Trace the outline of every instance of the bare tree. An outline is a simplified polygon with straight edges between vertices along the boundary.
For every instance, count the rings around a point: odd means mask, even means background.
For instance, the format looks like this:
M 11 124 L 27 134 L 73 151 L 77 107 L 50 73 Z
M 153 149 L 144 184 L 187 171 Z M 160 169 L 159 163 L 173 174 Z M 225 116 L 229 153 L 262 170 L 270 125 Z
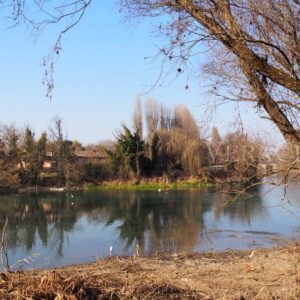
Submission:
M 65 166 L 65 155 L 64 138 L 62 126 L 62 119 L 57 116 L 53 118 L 53 122 L 52 126 L 49 127 L 49 132 L 52 139 L 52 154 L 54 158 L 56 161 L 56 165 L 57 177 L 58 185 L 64 185 L 65 183 L 65 171 L 66 173 Z
M 300 49 L 299 45 L 300 39 L 300 18 L 299 13 L 300 5 L 299 1 L 257 0 L 243 1 L 239 0 L 122 0 L 122 5 L 130 15 L 155 17 L 168 16 L 170 18 L 158 19 L 158 28 L 160 32 L 170 37 L 168 44 L 159 50 L 166 60 L 178 65 L 177 72 L 182 73 L 186 68 L 192 56 L 204 50 L 203 43 L 199 47 L 200 42 L 204 42 L 211 54 L 212 61 L 206 64 L 205 69 L 214 80 L 212 90 L 215 95 L 220 96 L 218 87 L 226 88 L 226 94 L 222 99 L 228 99 L 253 102 L 259 111 L 263 111 L 271 121 L 275 123 L 288 143 L 299 144 L 300 140 L 298 117 L 300 106 Z
M 92 0 L 74 0 L 67 2 L 63 0 L 54 1 L 54 0 L 47 1 L 41 0 L 29 1 L 31 0 L 0 0 L 0 4 L 1 16 L 4 16 L 9 28 L 24 24 L 31 29 L 34 36 L 38 36 L 45 30 L 48 25 L 54 26 L 58 32 L 57 37 L 47 55 L 42 59 L 42 63 L 45 68 L 44 80 L 43 83 L 47 89 L 47 97 L 52 98 L 52 91 L 54 87 L 53 72 L 54 74 L 54 64 L 62 49 L 62 40 L 64 35 L 80 22 L 80 21 L 91 4 Z
M 53 119 L 53 125 L 49 127 L 49 131 L 51 136 L 53 140 L 58 141 L 60 143 L 62 143 L 63 139 L 64 139 L 62 125 L 62 119 L 60 117 L 56 116 Z
M 143 119 L 142 108 L 141 97 L 137 97 L 136 100 L 134 112 L 133 117 L 133 123 L 135 131 L 138 135 L 142 136 L 143 132 Z
M 222 159 L 222 153 L 224 153 L 222 141 L 221 137 L 217 128 L 213 126 L 212 130 L 210 148 L 210 152 L 212 163 L 213 164 L 217 165 L 219 164 L 221 159 Z
M 12 123 L 11 125 L 5 125 L 0 127 L 0 165 L 1 169 L 0 180 L 0 186 L 8 187 L 9 186 L 17 186 L 19 177 L 19 170 L 18 166 L 20 163 L 20 145 L 21 133 Z
M 165 106 L 166 105 L 160 104 L 160 115 L 159 128 L 161 129 L 170 130 L 174 125 L 174 119 L 173 112 L 170 108 Z
M 146 122 L 148 134 L 151 134 L 155 132 L 158 128 L 160 120 L 160 104 L 151 98 L 148 98 L 145 105 L 145 108 Z

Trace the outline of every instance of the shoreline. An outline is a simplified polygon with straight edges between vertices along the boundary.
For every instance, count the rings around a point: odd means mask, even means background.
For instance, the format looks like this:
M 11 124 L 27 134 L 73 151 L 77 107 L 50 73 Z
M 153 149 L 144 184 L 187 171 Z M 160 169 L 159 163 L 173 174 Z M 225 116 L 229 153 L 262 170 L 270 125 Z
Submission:
M 185 177 L 179 177 L 176 179 L 171 179 L 164 176 L 158 177 L 145 177 L 138 179 L 132 179 L 124 180 L 120 179 L 108 180 L 96 183 L 85 183 L 81 185 L 73 186 L 10 186 L 0 187 L 0 194 L 23 193 L 50 192 L 62 192 L 85 191 L 156 191 L 163 191 L 182 190 L 197 189 L 199 190 L 215 188 L 227 189 L 233 186 L 243 186 L 246 184 L 252 185 L 253 182 L 246 182 L 235 178 L 212 181 L 202 180 L 199 178 L 193 176 Z
M 182 178 L 175 180 L 165 180 L 165 178 L 157 177 L 155 178 L 144 178 L 138 181 L 136 180 L 117 180 L 105 181 L 93 184 L 90 183 L 81 185 L 82 186 L 59 187 L 51 186 L 47 187 L 43 186 L 21 187 L 0 187 L 0 193 L 4 194 L 9 193 L 53 192 L 60 192 L 83 191 L 107 191 L 111 190 L 126 191 L 151 191 L 156 190 L 160 191 L 175 190 L 200 189 L 211 188 L 215 187 L 221 183 L 213 183 L 201 182 L 200 180 L 193 178 Z
M 40 270 L 12 273 L 0 273 L 0 299 L 128 299 L 280 299 L 300 299 L 300 266 L 300 243 L 297 242 L 283 247 L 270 248 L 264 248 L 253 250 L 230 250 L 219 252 L 189 253 L 167 253 L 151 257 L 111 257 L 99 260 L 93 263 L 69 266 L 47 270 Z

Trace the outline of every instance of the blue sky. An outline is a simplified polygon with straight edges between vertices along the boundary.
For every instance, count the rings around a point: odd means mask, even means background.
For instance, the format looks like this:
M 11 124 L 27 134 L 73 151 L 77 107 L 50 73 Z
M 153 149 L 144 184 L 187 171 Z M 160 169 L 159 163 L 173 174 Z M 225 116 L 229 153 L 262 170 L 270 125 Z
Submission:
M 84 143 L 95 143 L 101 140 L 111 139 L 122 122 L 130 123 L 136 96 L 145 93 L 155 82 L 160 70 L 160 61 L 152 63 L 143 58 L 155 55 L 160 44 L 161 40 L 151 35 L 151 23 L 155 20 L 143 20 L 137 25 L 130 25 L 122 21 L 122 16 L 112 1 L 97 1 L 91 8 L 81 22 L 64 37 L 62 45 L 63 50 L 55 66 L 55 85 L 52 101 L 45 97 L 46 90 L 42 83 L 44 70 L 40 63 L 43 56 L 47 54 L 55 39 L 56 34 L 53 29 L 49 29 L 36 40 L 31 36 L 29 31 L 24 28 L 7 30 L 3 22 L 0 31 L 1 46 L 0 65 L 0 101 L 1 105 L 0 116 L 0 123 L 14 123 L 18 126 L 30 125 L 38 134 L 49 126 L 54 116 L 59 115 L 62 119 L 69 138 L 78 140 Z M 190 109 L 197 121 L 201 122 L 205 116 L 203 104 L 206 102 L 207 96 L 201 84 L 201 73 L 193 76 L 200 79 L 189 82 L 189 89 L 185 90 L 186 78 L 178 78 L 166 87 L 156 87 L 142 98 L 145 99 L 150 96 L 169 106 L 180 104 L 184 104 Z M 250 132 L 261 131 L 266 128 L 266 132 L 276 132 L 273 127 L 257 117 L 254 110 L 249 106 L 242 106 L 241 110 L 246 129 Z M 228 129 L 235 115 L 234 106 L 229 104 L 221 107 L 210 122 L 210 126 L 217 125 L 223 133 Z M 195 60 L 195 72 L 197 72 L 197 64 L 206 59 L 203 55 Z

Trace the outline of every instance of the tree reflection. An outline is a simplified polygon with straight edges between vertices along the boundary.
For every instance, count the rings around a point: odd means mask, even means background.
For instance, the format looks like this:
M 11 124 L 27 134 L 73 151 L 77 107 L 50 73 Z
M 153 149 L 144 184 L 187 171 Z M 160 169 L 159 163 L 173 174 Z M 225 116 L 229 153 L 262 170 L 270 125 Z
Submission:
M 122 222 L 119 228 L 121 238 L 126 241 L 128 247 L 136 242 L 147 254 L 159 251 L 164 251 L 181 249 L 182 250 L 191 251 L 197 242 L 203 230 L 203 214 L 211 205 L 205 205 L 205 201 L 202 202 L 198 192 L 172 192 L 159 194 L 156 192 L 149 192 L 147 193 L 136 193 L 126 194 L 126 198 L 112 206 L 110 211 L 108 225 L 118 220 Z
M 24 194 L 20 195 L 0 196 L 0 225 L 4 224 L 5 217 L 8 216 L 9 222 L 6 239 L 8 248 L 13 249 L 20 247 L 24 247 L 29 252 L 36 244 L 38 240 L 45 246 L 50 244 L 51 247 L 55 248 L 58 255 L 62 255 L 64 242 L 66 233 L 72 231 L 77 218 L 75 212 L 71 209 L 71 203 L 66 194 L 51 194 L 47 195 L 29 194 Z
M 57 256 L 63 256 L 70 234 L 76 235 L 77 229 L 76 225 L 83 217 L 88 223 L 103 224 L 117 228 L 118 235 L 117 239 L 123 241 L 126 248 L 133 247 L 137 242 L 145 255 L 161 251 L 177 250 L 190 252 L 202 241 L 205 230 L 205 214 L 214 210 L 216 218 L 222 213 L 233 219 L 250 222 L 252 217 L 261 213 L 262 209 L 262 200 L 258 195 L 249 201 L 242 200 L 237 205 L 221 206 L 220 194 L 213 192 L 200 192 L 196 190 L 191 191 L 155 192 L 77 192 L 74 197 L 69 193 L 47 193 L 0 196 L 0 226 L 3 226 L 6 216 L 10 219 L 6 237 L 8 249 L 14 251 L 19 248 L 25 249 L 29 252 L 40 245 L 51 248 Z
M 221 215 L 227 216 L 231 221 L 235 221 L 241 223 L 251 226 L 251 222 L 253 218 L 267 218 L 267 212 L 263 206 L 263 200 L 262 195 L 260 192 L 260 187 L 257 186 L 252 188 L 245 195 L 241 195 L 238 199 L 235 194 L 231 195 L 226 194 L 222 195 L 216 193 L 212 195 L 214 206 L 214 215 L 216 219 L 219 219 Z

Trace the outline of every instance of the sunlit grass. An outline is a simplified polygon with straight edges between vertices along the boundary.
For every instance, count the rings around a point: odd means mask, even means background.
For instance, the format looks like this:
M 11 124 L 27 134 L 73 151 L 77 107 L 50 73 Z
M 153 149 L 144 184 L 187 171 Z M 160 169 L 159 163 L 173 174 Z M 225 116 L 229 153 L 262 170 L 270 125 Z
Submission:
M 177 190 L 197 188 L 198 189 L 214 187 L 216 185 L 209 183 L 202 183 L 198 181 L 192 180 L 185 181 L 173 182 L 168 183 L 154 182 L 153 183 L 149 182 L 144 183 L 124 182 L 106 182 L 98 184 L 88 184 L 83 187 L 87 190 Z

